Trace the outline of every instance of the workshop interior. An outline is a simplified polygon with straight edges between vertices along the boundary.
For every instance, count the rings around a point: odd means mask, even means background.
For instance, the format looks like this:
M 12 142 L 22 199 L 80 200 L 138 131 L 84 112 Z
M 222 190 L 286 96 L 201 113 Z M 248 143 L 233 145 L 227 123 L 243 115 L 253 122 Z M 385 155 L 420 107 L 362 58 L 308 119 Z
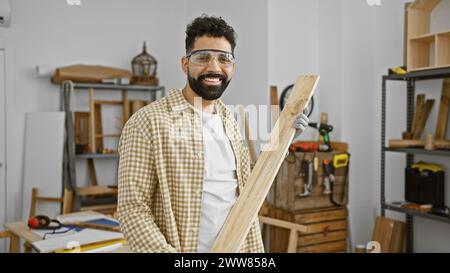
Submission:
M 450 96 L 450 0 L 246 0 L 238 1 L 198 0 L 189 1 L 177 0 L 0 0 L 0 253 L 110 253 L 133 253 L 116 214 L 121 192 L 118 170 L 120 160 L 119 145 L 124 126 L 134 116 L 169 96 L 171 90 L 183 88 L 188 80 L 179 61 L 186 55 L 185 46 L 186 27 L 194 18 L 207 15 L 221 17 L 237 32 L 233 78 L 220 100 L 230 108 L 249 156 L 251 172 L 216 241 L 215 252 L 235 252 L 245 236 L 253 219 L 258 219 L 265 253 L 450 253 L 450 139 L 449 118 Z M 304 113 L 310 122 L 299 136 L 290 124 L 299 113 Z

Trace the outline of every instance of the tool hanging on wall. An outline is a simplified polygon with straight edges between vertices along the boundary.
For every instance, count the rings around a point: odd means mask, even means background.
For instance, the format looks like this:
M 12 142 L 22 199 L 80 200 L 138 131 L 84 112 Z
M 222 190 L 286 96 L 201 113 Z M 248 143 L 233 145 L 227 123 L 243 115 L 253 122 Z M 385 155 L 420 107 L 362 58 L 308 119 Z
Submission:
M 322 194 L 329 195 L 330 199 L 330 202 L 336 206 L 343 206 L 345 203 L 345 193 L 347 189 L 347 181 L 349 161 L 349 154 L 343 154 L 335 155 L 332 162 L 327 160 L 323 160 L 324 184 L 325 188 Z M 334 191 L 334 185 L 336 180 L 335 175 L 335 171 L 340 168 L 345 168 L 344 182 L 343 190 L 340 197 L 340 200 L 338 201 L 335 200 Z
M 320 134 L 321 138 L 322 137 L 325 144 L 326 145 L 319 145 L 319 151 L 327 152 L 331 151 L 331 143 L 329 135 L 329 133 L 333 131 L 333 126 L 331 125 L 326 124 L 322 123 L 321 124 L 313 123 L 309 123 L 309 126 L 318 130 Z
M 324 184 L 324 189 L 323 194 L 326 195 L 331 195 L 332 193 L 331 188 L 331 184 L 334 183 L 334 176 L 331 171 L 330 168 L 330 164 L 329 160 L 323 160 L 322 167 L 323 165 Z
M 304 184 L 303 183 L 304 188 L 304 192 L 299 194 L 299 197 L 306 197 L 311 196 L 311 195 L 313 188 L 313 162 L 310 160 L 302 160 L 301 163 L 301 167 L 300 174 L 303 178 Z

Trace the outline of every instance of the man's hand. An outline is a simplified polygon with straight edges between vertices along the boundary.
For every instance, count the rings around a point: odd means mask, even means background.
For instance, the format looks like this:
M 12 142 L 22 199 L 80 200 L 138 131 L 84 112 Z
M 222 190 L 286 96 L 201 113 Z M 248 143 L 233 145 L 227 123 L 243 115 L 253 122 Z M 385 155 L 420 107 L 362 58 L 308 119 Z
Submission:
M 299 138 L 302 132 L 305 131 L 308 126 L 309 120 L 309 118 L 303 113 L 301 113 L 301 114 L 297 116 L 292 127 L 296 129 L 296 132 L 293 141 L 294 142 L 298 141 Z

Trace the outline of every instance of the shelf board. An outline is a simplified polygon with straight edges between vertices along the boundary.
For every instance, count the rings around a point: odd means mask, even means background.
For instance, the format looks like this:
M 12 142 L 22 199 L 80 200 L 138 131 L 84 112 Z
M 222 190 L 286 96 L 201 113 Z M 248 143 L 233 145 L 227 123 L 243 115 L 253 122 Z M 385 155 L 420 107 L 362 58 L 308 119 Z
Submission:
M 390 210 L 407 214 L 412 216 L 416 216 L 429 219 L 446 223 L 450 223 L 450 217 L 447 217 L 434 214 L 430 213 L 421 212 L 413 209 L 404 208 L 399 205 L 398 205 L 391 202 L 390 203 L 386 203 L 383 208 Z
M 428 34 L 420 35 L 413 37 L 412 37 L 408 40 L 413 41 L 429 41 L 433 40 L 436 36 L 446 36 L 450 35 L 450 31 L 446 31 L 442 32 L 430 33 Z
M 450 150 L 427 150 L 419 148 L 392 148 L 386 147 L 385 146 L 384 151 L 389 152 L 405 153 L 410 154 L 422 154 L 431 155 L 446 156 L 450 156 Z
M 408 39 L 411 41 L 427 42 L 431 42 L 435 40 L 437 34 L 433 33 L 431 34 L 421 35 Z
M 408 80 L 419 80 L 440 79 L 450 77 L 450 65 L 448 66 L 444 66 L 439 68 L 422 70 L 412 71 L 402 75 L 387 75 L 383 76 L 384 79 L 389 80 L 399 80 L 403 81 Z
M 153 86 L 131 85 L 119 85 L 109 84 L 79 83 L 74 83 L 74 89 L 87 89 L 92 88 L 95 90 L 117 90 L 138 91 L 147 91 L 145 92 L 154 91 L 159 91 L 164 90 L 164 86 Z
M 117 153 L 99 154 L 90 153 L 86 153 L 84 154 L 76 154 L 76 158 L 83 159 L 88 159 L 90 158 L 95 159 L 112 158 L 119 158 L 119 154 Z

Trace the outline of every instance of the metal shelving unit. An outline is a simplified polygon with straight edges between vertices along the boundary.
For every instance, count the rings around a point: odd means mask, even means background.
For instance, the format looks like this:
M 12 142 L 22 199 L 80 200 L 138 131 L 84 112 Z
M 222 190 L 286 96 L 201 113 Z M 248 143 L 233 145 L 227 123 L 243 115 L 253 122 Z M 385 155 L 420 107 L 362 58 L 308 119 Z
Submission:
M 79 210 L 81 201 L 77 193 L 77 185 L 75 169 L 76 169 L 76 159 L 84 159 L 88 160 L 99 159 L 119 159 L 119 153 L 101 154 L 90 153 L 82 154 L 75 154 L 75 139 L 74 124 L 70 100 L 75 90 L 86 90 L 88 89 L 101 90 L 105 92 L 112 91 L 135 91 L 148 92 L 151 101 L 155 101 L 159 97 L 165 96 L 165 88 L 162 86 L 149 86 L 127 85 L 100 84 L 88 83 L 74 83 L 70 81 L 66 81 L 61 84 L 61 101 L 62 109 L 65 113 L 65 139 L 64 148 L 63 171 L 63 179 L 64 187 L 73 191 L 74 193 L 73 210 Z M 158 96 L 158 92 L 160 92 L 160 96 Z
M 411 131 L 414 109 L 415 87 L 416 81 L 435 79 L 440 79 L 450 77 L 450 68 L 444 68 L 442 69 L 437 69 L 411 72 L 403 75 L 384 75 L 382 78 L 382 96 L 381 139 L 381 175 L 380 180 L 381 192 L 380 196 L 381 210 L 381 215 L 385 217 L 385 210 L 390 210 L 407 214 L 406 215 L 406 225 L 407 233 L 406 248 L 407 252 L 414 252 L 413 236 L 414 232 L 413 217 L 421 217 L 443 222 L 450 223 L 450 218 L 427 213 L 420 212 L 415 210 L 403 208 L 399 205 L 392 203 L 387 203 L 385 197 L 385 174 L 386 152 L 396 152 L 405 153 L 406 157 L 406 164 L 409 165 L 413 163 L 415 154 L 422 154 L 442 156 L 450 156 L 450 151 L 446 151 L 440 150 L 430 151 L 422 149 L 409 148 L 405 149 L 391 149 L 386 146 L 386 101 L 387 81 L 405 81 L 407 84 L 407 92 L 406 96 L 407 102 L 407 110 L 406 127 L 407 131 Z

